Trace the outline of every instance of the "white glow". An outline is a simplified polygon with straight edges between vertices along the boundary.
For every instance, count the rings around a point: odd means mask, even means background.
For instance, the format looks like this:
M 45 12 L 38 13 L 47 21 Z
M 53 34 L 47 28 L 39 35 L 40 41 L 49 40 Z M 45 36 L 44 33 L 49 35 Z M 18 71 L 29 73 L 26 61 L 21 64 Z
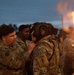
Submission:
M 74 11 L 72 12 L 73 18 L 73 26 L 74 24 Z

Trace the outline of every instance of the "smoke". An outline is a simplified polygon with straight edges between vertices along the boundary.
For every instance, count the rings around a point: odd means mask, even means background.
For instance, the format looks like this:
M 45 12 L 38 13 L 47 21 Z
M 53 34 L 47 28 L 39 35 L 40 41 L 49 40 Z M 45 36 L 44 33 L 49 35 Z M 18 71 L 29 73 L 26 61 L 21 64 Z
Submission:
M 62 27 L 65 31 L 69 31 L 70 26 L 71 27 L 74 27 L 74 0 L 59 0 L 57 5 L 57 9 L 60 14 L 61 16 L 62 14 L 61 18 L 62 16 Z
M 74 10 L 74 0 L 59 0 L 57 5 L 57 9 L 60 14 L 62 15 L 66 14 L 66 13 Z

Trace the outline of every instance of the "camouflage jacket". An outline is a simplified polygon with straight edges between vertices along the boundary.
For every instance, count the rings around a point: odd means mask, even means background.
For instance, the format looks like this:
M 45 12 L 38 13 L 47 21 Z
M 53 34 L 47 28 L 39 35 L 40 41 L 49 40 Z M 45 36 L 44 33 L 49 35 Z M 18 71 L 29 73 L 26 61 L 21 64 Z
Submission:
M 74 74 L 74 40 L 70 38 L 66 38 L 63 43 L 63 55 L 62 56 L 63 62 L 62 67 L 63 65 L 63 71 L 64 75 L 72 75 L 73 72 Z
M 29 56 L 29 54 L 25 53 L 25 51 L 21 48 L 20 47 L 16 42 L 13 46 L 7 47 L 9 46 L 4 45 L 2 41 L 0 41 L 0 75 L 24 75 L 24 67 L 27 60 Z
M 27 40 L 22 41 L 18 36 L 17 38 L 17 42 L 21 47 L 22 48 L 26 51 L 27 51 L 27 48 L 29 44 L 31 41 Z
M 32 63 L 33 63 L 33 75 L 62 75 L 60 74 L 60 68 L 59 68 L 59 50 L 58 50 L 58 46 L 55 40 L 53 40 L 49 38 L 42 39 L 37 44 L 33 51 L 33 49 L 32 60 L 34 61 Z M 56 46 L 54 47 L 54 44 L 52 42 L 50 42 L 51 40 L 54 41 Z M 50 40 L 50 41 L 49 40 Z M 55 48 L 55 49 L 54 49 Z

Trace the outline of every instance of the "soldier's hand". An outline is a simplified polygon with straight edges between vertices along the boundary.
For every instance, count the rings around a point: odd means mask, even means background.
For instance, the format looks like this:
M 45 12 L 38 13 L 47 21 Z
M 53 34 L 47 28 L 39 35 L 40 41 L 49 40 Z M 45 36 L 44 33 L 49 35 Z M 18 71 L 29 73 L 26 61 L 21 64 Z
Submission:
M 31 42 L 28 46 L 28 52 L 30 55 L 35 46 L 35 43 Z

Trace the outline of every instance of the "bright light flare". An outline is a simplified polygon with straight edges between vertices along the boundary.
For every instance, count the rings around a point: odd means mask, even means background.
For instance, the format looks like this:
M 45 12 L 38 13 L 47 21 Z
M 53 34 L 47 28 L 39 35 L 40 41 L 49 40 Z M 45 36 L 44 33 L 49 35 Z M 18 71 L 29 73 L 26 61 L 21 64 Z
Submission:
M 74 24 L 74 11 L 72 12 L 73 20 L 73 26 Z

